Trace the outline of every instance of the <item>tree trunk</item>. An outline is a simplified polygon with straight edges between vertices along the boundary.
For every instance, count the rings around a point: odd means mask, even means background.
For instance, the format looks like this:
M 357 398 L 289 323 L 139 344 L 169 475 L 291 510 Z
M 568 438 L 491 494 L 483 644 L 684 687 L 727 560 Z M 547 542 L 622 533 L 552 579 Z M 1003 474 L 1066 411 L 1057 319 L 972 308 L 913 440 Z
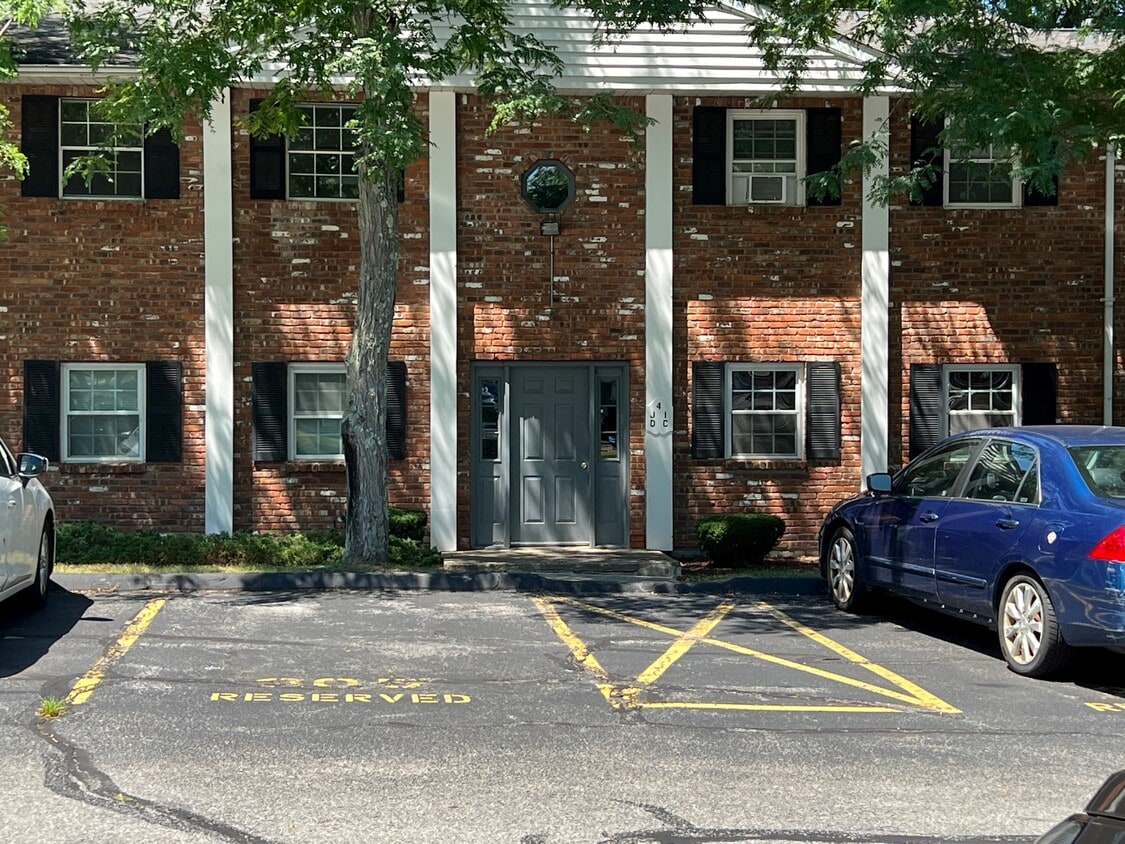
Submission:
M 397 175 L 384 166 L 380 172 L 359 172 L 358 222 L 360 247 L 358 303 L 352 343 L 347 359 L 348 408 L 341 425 L 348 484 L 345 561 L 354 563 L 383 564 L 389 561 L 386 417 L 387 366 L 394 313 L 398 265 Z

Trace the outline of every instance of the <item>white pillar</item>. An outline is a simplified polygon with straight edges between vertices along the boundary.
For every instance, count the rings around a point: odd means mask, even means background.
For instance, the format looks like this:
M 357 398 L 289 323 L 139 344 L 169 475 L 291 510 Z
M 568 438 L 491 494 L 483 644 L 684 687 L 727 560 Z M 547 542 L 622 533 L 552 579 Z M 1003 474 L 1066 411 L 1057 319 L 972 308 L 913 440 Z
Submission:
M 672 463 L 673 337 L 672 301 L 673 291 L 673 124 L 673 103 L 670 95 L 648 95 L 646 99 L 646 114 L 654 123 L 646 130 L 645 218 L 646 226 L 645 309 L 645 481 L 646 549 L 671 550 L 673 546 L 673 467 Z
M 431 475 L 430 526 L 432 547 L 442 551 L 454 551 L 457 547 L 457 261 L 456 184 L 456 95 L 452 92 L 433 92 L 429 95 L 430 163 L 429 201 L 430 229 L 430 319 L 431 333 L 430 392 L 430 469 Z
M 1114 383 L 1115 377 L 1115 349 L 1114 326 L 1115 304 L 1115 236 L 1116 232 L 1115 191 L 1116 147 L 1110 143 L 1106 148 L 1105 165 L 1105 203 L 1103 329 L 1103 425 L 1113 426 Z
M 886 201 L 873 201 L 868 197 L 874 180 L 889 175 L 889 163 L 886 153 L 863 179 L 861 297 L 861 484 L 869 473 L 887 471 L 889 425 L 888 410 L 890 281 L 889 276 L 889 209 Z M 884 96 L 865 97 L 863 109 L 863 138 L 880 141 L 885 149 L 888 138 L 889 98 Z
M 233 288 L 232 129 L 229 88 L 212 107 L 211 118 L 203 130 L 203 184 L 205 284 L 205 461 L 205 531 L 209 534 L 233 533 L 234 523 L 233 483 L 234 475 L 234 321 Z

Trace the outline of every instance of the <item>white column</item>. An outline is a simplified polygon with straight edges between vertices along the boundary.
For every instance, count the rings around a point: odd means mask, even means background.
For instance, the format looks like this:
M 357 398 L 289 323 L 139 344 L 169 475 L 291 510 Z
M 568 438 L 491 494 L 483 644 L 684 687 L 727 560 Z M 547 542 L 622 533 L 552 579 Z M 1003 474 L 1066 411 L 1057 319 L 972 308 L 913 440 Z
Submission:
M 646 549 L 672 550 L 673 499 L 672 431 L 673 343 L 672 297 L 673 293 L 673 169 L 672 136 L 673 103 L 670 95 L 648 95 L 646 99 L 646 114 L 654 122 L 646 131 L 645 219 L 646 223 L 645 312 L 645 473 Z
M 431 489 L 430 512 L 431 545 L 438 550 L 451 551 L 457 548 L 457 283 L 456 164 L 456 95 L 452 92 L 432 92 L 429 97 L 430 157 L 429 209 L 430 219 L 430 314 L 431 338 L 430 393 L 430 453 Z
M 1116 232 L 1115 197 L 1116 146 L 1108 144 L 1105 157 L 1105 205 L 1103 327 L 1103 425 L 1113 425 L 1115 362 L 1114 318 L 1115 312 L 1115 236 Z
M 232 129 L 229 88 L 213 106 L 211 118 L 203 130 L 203 183 L 205 283 L 205 461 L 205 531 L 209 534 L 232 533 L 234 525 L 233 484 L 234 474 L 234 321 L 233 288 Z
M 888 466 L 888 439 L 889 315 L 890 293 L 889 264 L 889 208 L 885 201 L 871 201 L 869 194 L 874 180 L 889 175 L 889 163 L 886 153 L 863 179 L 861 296 L 861 484 L 869 473 L 886 471 Z M 863 109 L 863 138 L 880 141 L 885 150 L 888 137 L 889 98 L 883 96 L 865 98 Z

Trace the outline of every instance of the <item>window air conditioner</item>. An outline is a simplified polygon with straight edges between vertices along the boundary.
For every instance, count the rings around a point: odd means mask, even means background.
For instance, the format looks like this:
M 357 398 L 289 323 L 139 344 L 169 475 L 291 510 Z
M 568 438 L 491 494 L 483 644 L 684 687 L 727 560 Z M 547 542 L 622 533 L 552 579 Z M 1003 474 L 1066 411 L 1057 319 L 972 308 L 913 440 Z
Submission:
M 786 203 L 786 176 L 775 174 L 755 174 L 749 176 L 749 202 L 754 203 Z

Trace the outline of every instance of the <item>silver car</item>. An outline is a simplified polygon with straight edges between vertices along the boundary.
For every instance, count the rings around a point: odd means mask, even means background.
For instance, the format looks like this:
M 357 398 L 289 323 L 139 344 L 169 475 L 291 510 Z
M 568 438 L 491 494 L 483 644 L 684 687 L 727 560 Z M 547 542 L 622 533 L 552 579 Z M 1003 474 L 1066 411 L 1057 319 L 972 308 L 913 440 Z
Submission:
M 40 607 L 45 602 L 55 559 L 55 519 L 53 503 L 49 494 L 37 478 L 46 470 L 49 461 L 37 455 L 24 453 L 15 456 L 0 439 L 0 602 L 19 593 L 31 607 Z

